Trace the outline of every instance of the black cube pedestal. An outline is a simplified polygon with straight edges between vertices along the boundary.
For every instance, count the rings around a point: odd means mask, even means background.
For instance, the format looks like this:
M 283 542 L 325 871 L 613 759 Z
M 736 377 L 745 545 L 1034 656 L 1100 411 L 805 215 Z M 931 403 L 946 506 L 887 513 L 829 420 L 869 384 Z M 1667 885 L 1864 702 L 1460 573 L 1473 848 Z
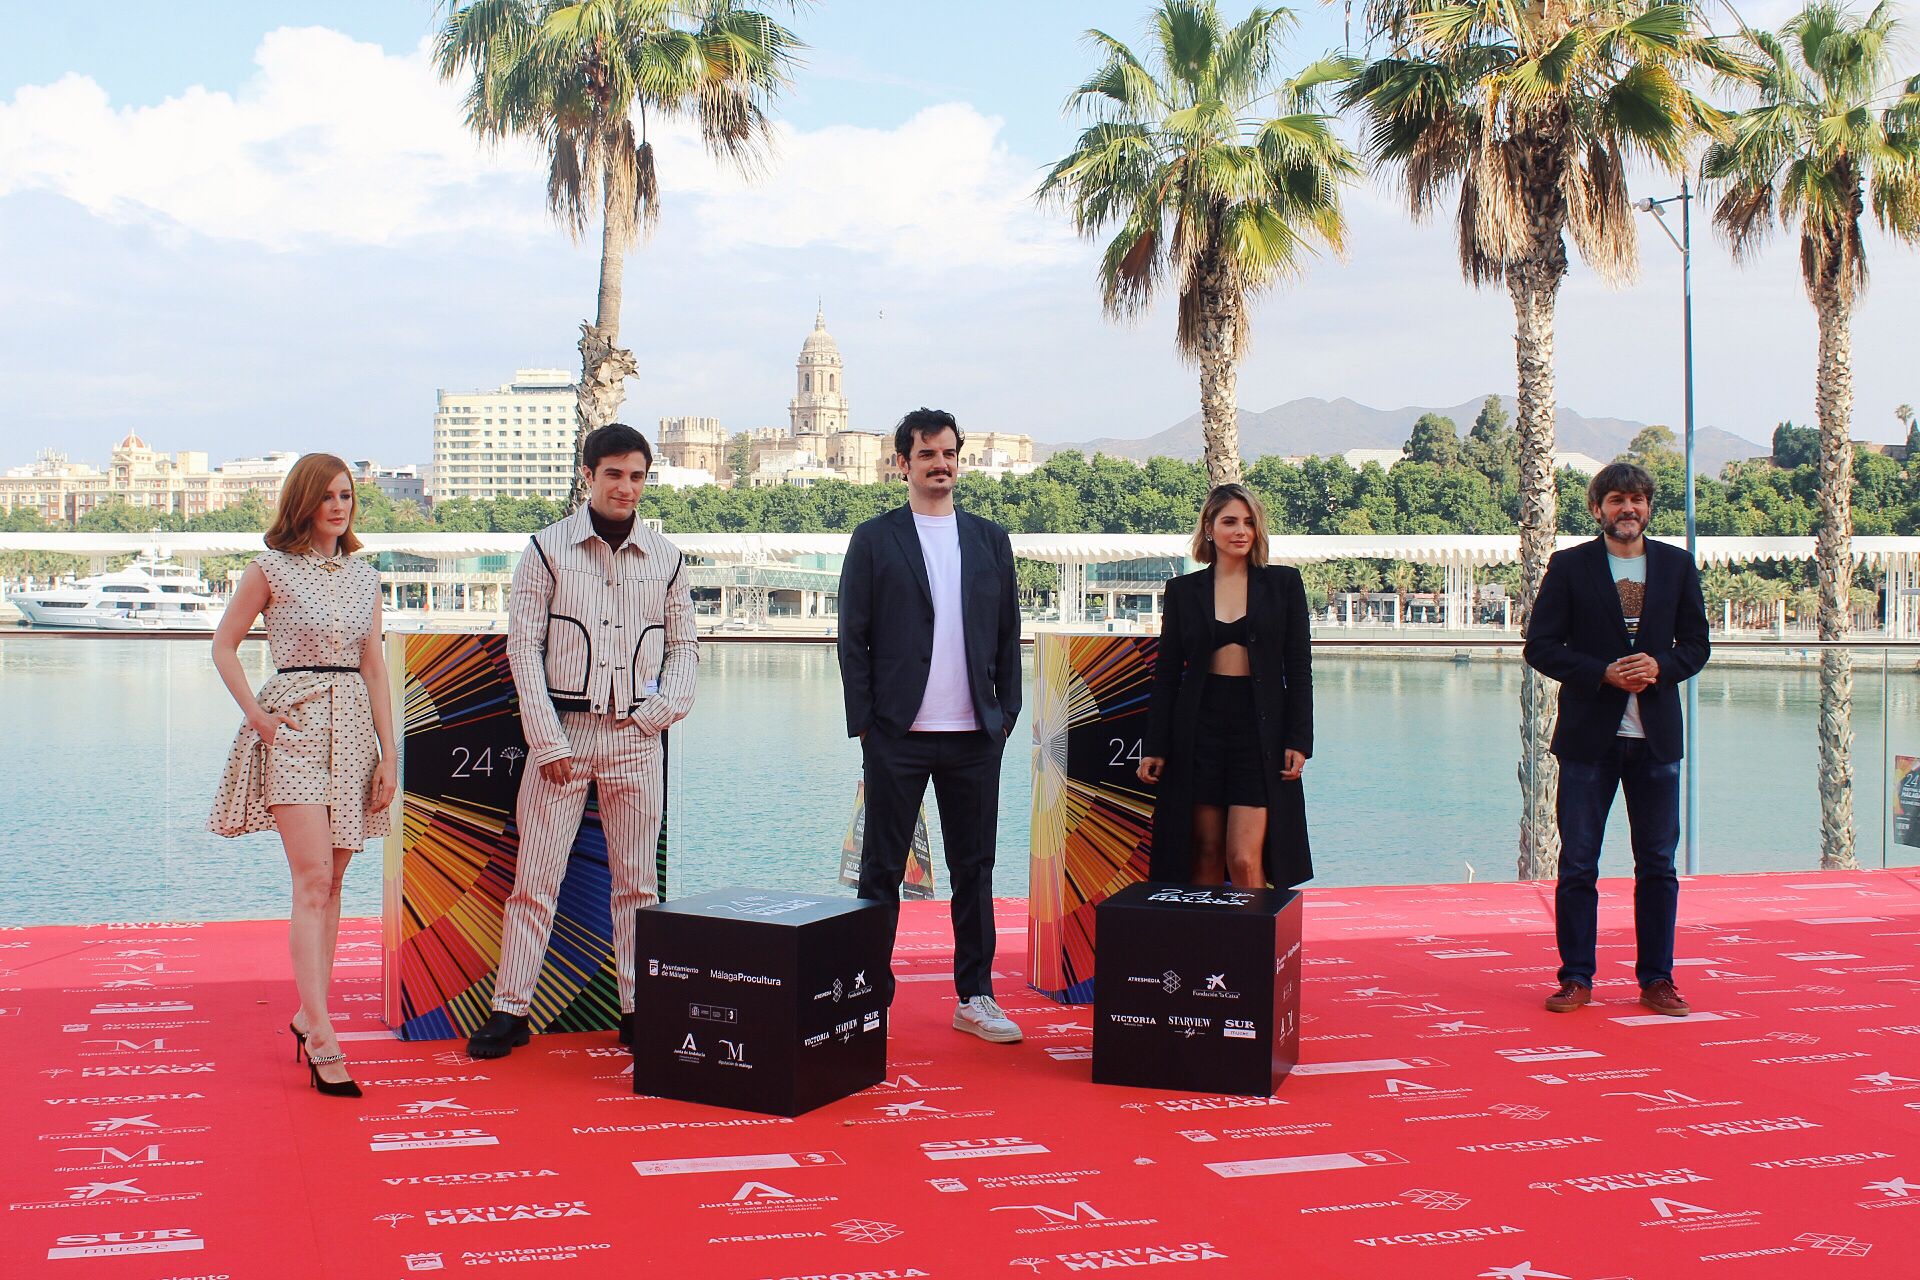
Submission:
M 1241 890 L 1138 882 L 1106 899 L 1097 907 L 1093 1078 L 1095 1082 L 1236 1095 L 1270 1096 L 1298 1060 L 1302 907 L 1299 893 L 1289 890 Z
M 888 961 L 885 907 L 870 902 L 750 889 L 729 889 L 683 898 L 637 911 L 634 1088 L 636 1093 L 792 1117 L 873 1085 L 885 1077 L 887 1012 L 882 991 Z

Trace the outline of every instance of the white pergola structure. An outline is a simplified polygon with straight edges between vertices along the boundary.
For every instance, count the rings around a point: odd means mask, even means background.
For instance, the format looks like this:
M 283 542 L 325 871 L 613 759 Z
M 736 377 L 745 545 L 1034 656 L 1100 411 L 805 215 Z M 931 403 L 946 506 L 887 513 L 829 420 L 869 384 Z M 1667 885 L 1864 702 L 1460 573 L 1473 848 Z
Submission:
M 1380 559 L 1440 565 L 1445 575 L 1442 599 L 1443 623 L 1451 629 L 1471 617 L 1475 568 L 1519 562 L 1519 535 L 1286 535 L 1269 538 L 1269 560 L 1294 565 L 1345 559 Z M 1060 566 L 1062 622 L 1083 620 L 1087 565 L 1134 559 L 1185 557 L 1192 541 L 1185 535 L 1016 534 L 1011 538 L 1016 555 Z M 1920 537 L 1857 536 L 1851 540 L 1855 563 L 1869 565 L 1884 578 L 1887 602 L 1887 638 L 1920 639 Z M 1801 537 L 1698 537 L 1696 557 L 1702 566 L 1773 562 L 1812 562 L 1815 538 Z M 1564 535 L 1557 539 L 1558 548 L 1576 545 L 1592 535 Z M 1684 547 L 1684 537 L 1666 537 L 1659 540 Z
M 1299 564 L 1351 558 L 1392 560 L 1441 565 L 1446 577 L 1442 618 L 1451 627 L 1469 616 L 1476 568 L 1519 561 L 1519 536 L 1509 535 L 1285 535 L 1270 539 L 1269 556 L 1274 563 Z M 434 562 L 434 570 L 400 570 L 382 575 L 391 599 L 406 587 L 423 587 L 427 601 L 444 600 L 451 608 L 503 609 L 507 574 L 459 572 L 457 562 L 487 556 L 517 557 L 529 543 L 526 533 L 435 532 L 363 534 L 364 553 L 394 552 Z M 1088 566 L 1133 560 L 1185 558 L 1191 539 L 1185 534 L 1014 534 L 1010 541 L 1017 557 L 1056 565 L 1060 571 L 1062 622 L 1083 621 Z M 257 552 L 263 547 L 259 533 L 53 533 L 0 533 L 0 552 L 62 553 L 87 558 L 98 572 L 112 558 L 156 551 L 195 569 L 207 558 Z M 719 565 L 769 565 L 799 557 L 844 555 L 850 535 L 825 533 L 723 533 L 666 534 L 685 554 Z M 1886 636 L 1893 639 L 1920 639 L 1920 537 L 1857 536 L 1851 541 L 1855 563 L 1871 566 L 1883 579 L 1887 601 Z M 1812 561 L 1813 537 L 1700 537 L 1696 550 L 1701 565 Z M 1159 596 L 1159 587 L 1143 584 L 1127 593 Z M 1562 548 L 1585 540 L 1585 535 L 1561 535 Z

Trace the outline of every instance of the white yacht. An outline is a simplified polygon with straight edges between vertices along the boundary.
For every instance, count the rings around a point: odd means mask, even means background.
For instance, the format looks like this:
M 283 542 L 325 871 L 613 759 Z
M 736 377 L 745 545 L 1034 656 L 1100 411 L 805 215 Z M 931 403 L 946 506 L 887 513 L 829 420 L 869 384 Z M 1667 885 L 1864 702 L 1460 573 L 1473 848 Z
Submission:
M 54 584 L 40 589 L 15 591 L 7 598 L 29 624 L 61 628 L 134 631 L 153 630 L 214 630 L 226 607 L 201 578 L 159 554 L 143 552 L 126 568 L 64 584 Z

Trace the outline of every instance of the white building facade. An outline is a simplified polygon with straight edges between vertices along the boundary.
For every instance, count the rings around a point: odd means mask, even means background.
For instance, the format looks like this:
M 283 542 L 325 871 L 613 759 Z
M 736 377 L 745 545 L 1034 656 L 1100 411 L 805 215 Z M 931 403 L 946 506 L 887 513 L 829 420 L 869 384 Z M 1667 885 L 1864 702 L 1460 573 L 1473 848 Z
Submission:
M 571 372 L 557 369 L 519 369 L 511 382 L 492 390 L 465 392 L 439 390 L 433 430 L 432 498 L 436 503 L 456 498 L 543 497 L 565 501 L 573 481 L 576 426 L 576 390 Z
M 288 450 L 232 460 L 210 469 L 205 451 L 164 452 L 152 448 L 138 435 L 130 432 L 113 450 L 105 472 L 84 463 L 72 463 L 60 451 L 44 451 L 33 464 L 9 469 L 0 479 L 0 510 L 30 509 L 48 523 L 73 525 L 99 507 L 115 503 L 189 520 L 234 505 L 256 494 L 271 508 L 298 455 Z

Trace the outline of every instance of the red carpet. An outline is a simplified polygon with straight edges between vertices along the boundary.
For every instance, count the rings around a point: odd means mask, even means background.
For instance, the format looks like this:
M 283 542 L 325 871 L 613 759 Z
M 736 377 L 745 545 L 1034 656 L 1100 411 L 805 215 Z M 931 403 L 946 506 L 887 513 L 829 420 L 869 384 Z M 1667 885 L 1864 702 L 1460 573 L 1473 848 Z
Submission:
M 1669 1277 L 1913 1277 L 1920 1262 L 1920 872 L 1695 878 L 1683 887 L 1679 985 L 1700 1012 L 1686 1021 L 1639 1015 L 1624 882 L 1605 884 L 1600 1004 L 1560 1017 L 1539 1007 L 1553 971 L 1550 888 L 1510 884 L 1310 891 L 1302 1067 L 1273 1101 L 1169 1095 L 1089 1084 L 1090 1010 L 1059 1008 L 1025 992 L 1022 903 L 1003 903 L 999 991 L 1030 1037 L 1009 1049 L 951 1032 L 944 909 L 909 907 L 888 1085 L 791 1122 L 633 1096 L 611 1035 L 548 1036 L 502 1063 L 471 1064 L 454 1043 L 403 1045 L 378 1035 L 378 939 L 371 922 L 350 927 L 339 972 L 363 1103 L 318 1098 L 292 1063 L 284 924 L 134 924 L 0 932 L 0 1040 L 8 1067 L 0 1276 L 354 1279 L 525 1265 L 536 1275 L 772 1280 L 790 1277 L 1047 1277 L 1155 1265 L 1154 1275 L 1662 1280 Z

